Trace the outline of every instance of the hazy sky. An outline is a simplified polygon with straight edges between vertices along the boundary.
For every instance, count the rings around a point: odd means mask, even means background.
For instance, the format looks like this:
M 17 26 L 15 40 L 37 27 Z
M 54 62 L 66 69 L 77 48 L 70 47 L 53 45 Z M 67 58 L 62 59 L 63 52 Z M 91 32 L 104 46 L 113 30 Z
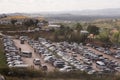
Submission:
M 92 9 L 96 9 L 111 8 L 120 8 L 120 0 L 0 0 L 0 13 L 7 13 L 22 12 L 34 12 L 49 11 L 68 11 L 77 10 Z

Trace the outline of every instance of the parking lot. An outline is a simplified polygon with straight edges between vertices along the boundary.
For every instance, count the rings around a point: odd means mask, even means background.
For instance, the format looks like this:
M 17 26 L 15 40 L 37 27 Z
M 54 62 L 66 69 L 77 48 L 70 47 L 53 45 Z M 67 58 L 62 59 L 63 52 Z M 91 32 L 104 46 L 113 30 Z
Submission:
M 47 69 L 47 71 L 54 71 L 55 69 L 59 71 L 64 72 L 74 71 L 78 70 L 87 72 L 88 74 L 101 73 L 109 73 L 120 72 L 120 62 L 118 54 L 119 54 L 119 50 L 115 50 L 116 52 L 116 54 L 109 50 L 111 49 L 107 49 L 100 47 L 95 47 L 86 45 L 82 45 L 82 43 L 79 44 L 74 42 L 73 43 L 63 42 L 53 42 L 49 40 L 47 40 L 43 38 L 39 38 L 37 41 L 29 38 L 26 36 L 22 36 L 18 39 L 12 39 L 9 37 L 7 37 L 3 38 L 4 46 L 6 54 L 7 59 L 7 63 L 9 67 L 30 67 L 30 68 L 38 70 L 41 69 L 43 70 Z M 116 56 L 117 54 L 117 58 Z M 43 68 L 44 65 L 44 69 Z
M 28 51 L 32 52 L 32 57 L 30 58 L 26 58 L 22 57 L 22 60 L 31 67 L 35 68 L 36 69 L 40 69 L 40 66 L 36 65 L 34 65 L 33 60 L 33 59 L 38 58 L 40 59 L 42 65 L 43 64 L 47 66 L 48 66 L 48 71 L 53 71 L 54 69 L 55 68 L 50 65 L 44 62 L 42 58 L 37 54 L 35 53 L 33 48 L 29 45 L 28 44 L 26 41 L 24 44 L 20 44 L 20 40 L 15 39 L 13 40 L 15 44 L 18 48 L 21 48 L 21 51 Z

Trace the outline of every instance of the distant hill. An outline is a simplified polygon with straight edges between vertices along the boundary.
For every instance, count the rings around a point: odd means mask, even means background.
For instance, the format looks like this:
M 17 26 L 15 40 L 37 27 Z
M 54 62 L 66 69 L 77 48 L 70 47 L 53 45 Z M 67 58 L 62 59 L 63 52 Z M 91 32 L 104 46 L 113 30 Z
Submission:
M 89 21 L 97 19 L 107 19 L 105 18 L 109 19 L 120 18 L 120 8 L 117 8 L 113 9 L 106 9 L 92 10 L 88 10 L 74 11 L 66 11 L 52 12 L 46 12 L 32 13 L 15 13 L 9 14 L 7 15 L 14 16 L 12 15 L 16 16 L 20 15 L 18 16 L 22 15 L 20 16 L 35 17 L 44 17 L 49 20 L 61 20 L 65 21 L 63 20 L 74 21 Z
M 97 15 L 102 16 L 120 16 L 120 8 L 111 9 L 113 8 L 109 9 L 105 9 L 93 10 L 87 10 L 77 11 L 73 11 L 67 12 L 75 15 L 88 15 L 91 16 L 89 15 L 93 16 Z

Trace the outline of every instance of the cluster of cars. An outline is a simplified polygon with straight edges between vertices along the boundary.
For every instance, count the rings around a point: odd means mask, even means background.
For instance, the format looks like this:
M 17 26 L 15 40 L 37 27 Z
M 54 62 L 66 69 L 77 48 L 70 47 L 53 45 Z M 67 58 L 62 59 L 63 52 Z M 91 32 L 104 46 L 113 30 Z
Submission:
M 120 50 L 118 50 L 120 49 L 116 50 L 113 56 L 118 59 L 120 59 Z
M 114 57 L 118 59 L 120 56 L 120 50 L 118 50 L 114 52 L 109 49 L 110 48 L 105 48 L 94 45 L 90 44 L 92 45 L 88 44 L 90 45 L 86 45 L 89 46 L 97 50 L 98 51 L 103 53 L 103 55 L 94 54 L 97 55 L 96 67 L 102 70 L 102 71 L 106 71 L 107 70 L 109 72 L 116 72 L 116 71 L 120 72 L 120 63 L 119 62 L 115 60 L 111 60 L 108 58 L 103 57 L 104 54 L 111 55 L 109 56 Z M 89 51 L 93 53 L 91 54 L 96 53 L 91 50 L 92 51 Z M 101 65 L 101 66 L 100 67 L 100 65 Z
M 45 62 L 49 63 L 59 70 L 59 71 L 63 72 L 67 72 L 72 71 L 79 70 L 88 72 L 90 74 L 94 73 L 96 71 L 90 66 L 88 66 L 92 64 L 93 63 L 88 63 L 89 60 L 88 59 L 84 59 L 85 64 L 84 62 L 83 64 L 83 61 L 77 60 L 76 57 L 77 57 L 76 52 L 75 52 L 71 50 L 75 49 L 74 45 L 73 44 L 69 44 L 66 42 L 64 42 L 54 43 L 50 41 L 43 38 L 39 38 L 39 40 L 38 41 L 30 40 L 28 42 L 34 49 L 34 51 L 42 57 Z M 82 51 L 82 49 L 83 45 L 82 47 L 80 43 L 79 48 L 78 50 Z M 78 46 L 77 44 L 76 48 Z
M 97 54 L 97 53 L 87 47 L 82 45 L 82 43 L 78 44 L 78 43 L 58 42 L 52 42 L 43 38 L 39 38 L 38 41 L 37 41 L 23 37 L 25 41 L 26 40 L 30 46 L 34 49 L 34 52 L 40 56 L 43 61 L 50 64 L 57 69 L 62 72 L 66 72 L 78 70 L 87 72 L 89 74 L 93 74 L 97 72 L 108 73 L 112 73 L 118 71 L 119 73 L 120 69 L 120 65 L 119 62 L 115 61 L 116 60 L 111 60 L 108 58 L 103 57 L 103 56 L 105 54 L 109 54 L 109 55 L 113 54 L 109 49 L 105 49 L 101 47 L 99 47 L 93 46 L 93 48 L 103 53 L 104 53 L 103 55 Z M 40 59 L 34 59 L 33 62 L 36 65 L 42 65 Z M 118 55 L 120 53 L 118 50 L 116 55 Z M 96 66 L 97 70 L 95 68 Z M 92 66 L 94 65 L 95 67 Z M 89 44 L 88 46 L 90 46 Z M 13 43 L 12 44 L 13 46 Z
M 113 53 L 108 49 L 103 50 L 105 49 L 101 47 L 100 48 L 98 47 L 95 49 L 97 50 L 104 53 L 103 55 L 98 54 L 85 46 L 81 45 L 83 44 L 72 43 L 65 42 L 61 42 L 57 43 L 52 43 L 53 45 L 48 48 L 50 49 L 56 53 L 58 55 L 65 61 L 69 63 L 71 65 L 75 67 L 75 69 L 72 68 L 68 67 L 69 68 L 65 67 L 64 70 L 65 71 L 76 70 L 76 69 L 79 70 L 87 72 L 88 74 L 92 74 L 96 72 L 96 71 L 93 67 L 93 62 L 98 70 L 98 72 L 107 73 L 112 73 L 118 71 L 119 73 L 120 69 L 119 71 L 120 67 L 120 63 L 118 61 L 112 60 L 108 58 L 103 57 L 104 54 L 108 54 L 110 55 Z M 78 57 L 82 56 L 82 58 L 80 61 L 77 57 L 79 54 L 80 56 Z
M 91 44 L 87 44 L 87 46 L 89 46 L 97 50 L 98 51 L 111 56 L 115 57 L 116 59 L 120 59 L 120 48 L 116 48 L 112 47 L 116 50 L 114 51 L 112 51 L 108 48 L 100 47 L 96 45 Z
M 35 53 L 38 54 L 39 54 L 39 55 L 43 60 L 45 63 L 49 63 L 49 64 L 53 65 L 53 67 L 57 68 L 61 68 L 66 64 L 63 60 L 56 57 L 53 53 L 54 52 L 49 49 L 50 45 L 49 47 L 50 44 L 44 39 L 42 38 L 40 39 L 39 40 L 39 41 L 32 40 L 28 40 L 28 44 L 33 48 Z M 41 63 L 41 65 L 42 65 L 42 64 Z
M 82 54 L 80 55 L 84 54 L 83 48 L 85 47 L 81 44 L 73 43 L 71 43 L 71 44 L 67 42 L 60 42 L 55 44 L 58 44 L 56 45 L 57 49 L 58 49 L 60 50 L 56 50 L 56 52 L 60 57 L 61 55 L 62 59 L 69 63 L 72 67 L 73 66 L 75 67 L 71 69 L 69 68 L 63 71 L 68 71 L 73 70 L 71 71 L 77 70 L 84 71 L 88 73 L 88 74 L 92 74 L 96 72 L 96 70 L 91 67 L 92 63 L 91 60 L 86 58 L 82 59 L 77 59 L 81 56 L 77 56 L 79 55 Z
M 5 36 L 3 39 L 4 50 L 5 52 L 7 62 L 8 66 L 8 67 L 12 68 L 10 67 L 26 67 L 29 65 L 25 64 L 23 63 L 25 62 L 23 62 L 20 55 L 19 54 L 19 49 L 15 46 L 13 41 L 9 36 Z
M 85 44 L 88 46 L 93 48 L 98 51 L 108 55 L 113 55 L 114 53 L 108 48 L 110 47 L 102 47 L 92 44 Z

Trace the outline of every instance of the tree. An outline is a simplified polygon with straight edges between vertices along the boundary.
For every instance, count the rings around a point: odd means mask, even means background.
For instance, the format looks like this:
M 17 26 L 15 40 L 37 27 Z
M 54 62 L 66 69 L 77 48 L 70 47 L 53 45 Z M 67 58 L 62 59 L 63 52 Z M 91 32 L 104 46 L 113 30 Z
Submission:
M 99 27 L 97 27 L 94 25 L 90 25 L 87 27 L 87 31 L 92 34 L 97 35 L 99 34 Z
M 59 37 L 59 33 L 56 29 L 54 36 L 54 41 L 59 41 L 58 35 Z
M 66 26 L 64 30 L 66 31 L 64 31 L 65 39 L 68 40 L 69 40 L 71 35 L 70 35 L 72 31 L 68 25 L 67 28 Z
M 14 26 L 17 21 L 16 19 L 12 19 L 11 22 Z
M 79 32 L 83 29 L 80 23 L 78 23 L 77 22 L 76 27 L 75 29 Z
M 106 30 L 106 29 L 102 31 L 101 32 L 99 35 L 99 39 L 103 42 L 109 42 L 110 40 L 109 34 L 109 30 Z
M 45 26 L 48 25 L 48 21 L 44 20 L 42 22 Z
M 64 35 L 65 34 L 65 30 L 66 30 L 64 25 L 62 24 L 61 23 L 59 33 L 60 35 Z
M 40 21 L 36 19 L 34 22 L 34 25 L 37 26 L 37 25 L 39 22 Z
M 115 44 L 119 44 L 120 42 L 120 31 L 116 32 L 114 32 L 111 37 L 111 42 Z
M 24 21 L 24 25 L 28 27 L 34 25 L 34 21 L 31 19 L 27 19 L 29 20 Z

